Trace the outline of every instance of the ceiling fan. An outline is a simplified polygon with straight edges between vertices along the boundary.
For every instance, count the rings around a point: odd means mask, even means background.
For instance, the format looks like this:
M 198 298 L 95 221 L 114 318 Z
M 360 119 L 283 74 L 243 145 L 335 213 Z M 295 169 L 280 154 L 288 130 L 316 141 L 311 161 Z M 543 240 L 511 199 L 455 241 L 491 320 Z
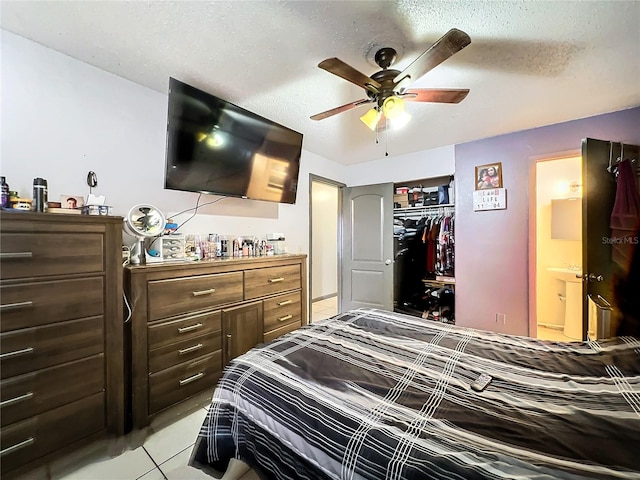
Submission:
M 337 58 L 330 58 L 319 63 L 319 67 L 365 89 L 368 97 L 311 116 L 311 120 L 321 120 L 363 105 L 373 104 L 375 105 L 360 118 L 372 131 L 388 129 L 387 120 L 399 126 L 407 122 L 411 118 L 404 109 L 404 101 L 442 103 L 458 103 L 466 97 L 469 89 L 427 89 L 423 88 L 407 89 L 408 86 L 432 69 L 471 43 L 470 37 L 464 32 L 455 28 L 450 30 L 402 71 L 389 68 L 396 60 L 396 51 L 389 47 L 382 48 L 375 53 L 375 62 L 383 69 L 369 77 Z

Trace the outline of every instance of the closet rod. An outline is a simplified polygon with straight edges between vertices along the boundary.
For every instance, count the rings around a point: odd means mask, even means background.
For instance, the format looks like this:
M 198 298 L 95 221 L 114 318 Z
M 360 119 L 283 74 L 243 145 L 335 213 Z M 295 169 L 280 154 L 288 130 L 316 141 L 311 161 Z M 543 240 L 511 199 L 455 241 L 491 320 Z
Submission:
M 413 211 L 425 209 L 430 209 L 449 208 L 453 209 L 455 205 L 450 203 L 448 204 L 444 204 L 426 205 L 420 206 L 404 207 L 400 207 L 394 208 L 394 211 Z
M 434 205 L 415 207 L 394 208 L 394 217 L 416 217 L 420 218 L 420 217 L 432 215 L 451 214 L 455 213 L 454 204 L 444 204 L 440 205 Z

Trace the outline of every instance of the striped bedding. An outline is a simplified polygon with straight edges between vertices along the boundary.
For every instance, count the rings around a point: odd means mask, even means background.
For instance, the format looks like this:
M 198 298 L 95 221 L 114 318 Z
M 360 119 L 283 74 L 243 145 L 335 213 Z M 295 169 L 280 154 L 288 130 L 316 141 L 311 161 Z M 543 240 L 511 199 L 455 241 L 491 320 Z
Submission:
M 359 309 L 306 326 L 271 343 L 253 349 L 229 364 L 214 393 L 211 406 L 192 453 L 191 464 L 207 472 L 224 471 L 231 458 L 239 458 L 253 467 L 262 479 L 369 479 L 373 480 L 410 479 L 640 479 L 640 338 L 624 337 L 598 342 L 556 343 L 475 330 L 372 309 Z M 480 394 L 469 387 L 482 371 L 494 379 Z

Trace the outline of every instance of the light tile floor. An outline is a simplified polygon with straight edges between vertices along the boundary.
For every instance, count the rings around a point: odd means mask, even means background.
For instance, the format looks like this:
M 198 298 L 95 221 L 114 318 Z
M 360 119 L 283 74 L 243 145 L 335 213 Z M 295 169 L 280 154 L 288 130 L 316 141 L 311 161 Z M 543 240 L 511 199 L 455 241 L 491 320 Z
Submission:
M 130 435 L 120 440 L 117 445 L 106 443 L 91 446 L 55 461 L 49 465 L 50 480 L 208 480 L 212 478 L 199 470 L 187 465 L 194 444 L 208 407 L 203 407 L 188 415 L 184 416 L 156 431 L 150 430 L 150 434 L 137 443 Z M 312 303 L 312 322 L 328 318 L 338 313 L 338 305 L 337 296 Z M 250 470 L 242 475 L 225 475 L 222 480 L 260 480 L 254 471 Z M 233 470 L 243 472 L 246 467 L 238 463 Z
M 312 322 L 318 321 L 336 315 L 338 312 L 338 301 L 337 296 L 313 302 L 312 307 L 311 318 Z
M 559 341 L 566 342 L 577 341 L 579 340 L 572 339 L 564 335 L 563 329 L 559 329 L 549 328 L 544 326 L 538 325 L 537 328 L 537 338 L 541 340 Z
M 117 449 L 112 445 L 92 447 L 51 463 L 49 471 L 51 480 L 208 480 L 212 478 L 198 469 L 188 466 L 188 462 L 198 433 L 206 415 L 207 408 L 199 408 L 198 410 L 175 421 L 152 433 L 143 439 L 142 445 L 126 450 L 115 457 L 106 453 Z M 251 470 L 244 473 L 247 467 L 242 464 L 241 475 L 225 475 L 224 480 L 259 480 L 257 474 Z M 122 443 L 135 444 L 135 440 L 129 435 Z

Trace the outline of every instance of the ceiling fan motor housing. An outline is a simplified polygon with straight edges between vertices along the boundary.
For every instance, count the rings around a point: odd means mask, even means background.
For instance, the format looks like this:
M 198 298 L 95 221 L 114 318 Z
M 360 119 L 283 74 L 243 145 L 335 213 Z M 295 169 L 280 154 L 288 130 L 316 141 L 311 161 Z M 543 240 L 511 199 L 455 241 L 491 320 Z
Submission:
M 386 69 L 371 75 L 371 78 L 381 84 L 380 92 L 376 94 L 376 93 L 369 91 L 367 92 L 369 97 L 376 100 L 378 107 L 382 107 L 382 105 L 387 98 L 394 95 L 394 86 L 395 88 L 394 78 L 402 72 L 392 69 Z
M 382 68 L 385 69 L 389 68 L 395 61 L 397 57 L 397 53 L 396 50 L 390 47 L 385 47 L 377 51 L 374 58 L 376 63 Z

